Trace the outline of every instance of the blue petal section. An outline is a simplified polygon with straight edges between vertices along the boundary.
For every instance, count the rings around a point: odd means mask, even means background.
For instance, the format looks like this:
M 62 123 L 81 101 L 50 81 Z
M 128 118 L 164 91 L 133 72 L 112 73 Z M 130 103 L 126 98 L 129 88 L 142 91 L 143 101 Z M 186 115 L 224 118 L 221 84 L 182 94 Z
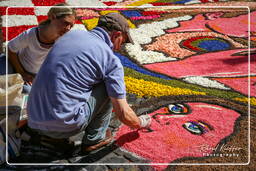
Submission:
M 193 0 L 181 0 L 179 1 L 173 2 L 173 4 L 184 4 Z
M 225 50 L 230 48 L 230 45 L 227 43 L 223 41 L 217 40 L 205 40 L 201 42 L 200 42 L 198 46 L 199 47 L 205 49 L 205 50 L 210 52 L 212 51 L 216 51 Z
M 120 58 L 121 62 L 124 67 L 130 68 L 138 72 L 148 75 L 155 77 L 157 77 L 168 80 L 171 80 L 171 78 L 167 76 L 160 74 L 155 73 L 147 70 L 143 68 L 136 64 L 126 57 L 118 53 L 115 53 L 116 56 L 119 57 L 119 60 Z
M 140 12 L 139 11 L 135 11 L 132 10 L 128 11 L 121 11 L 122 14 L 129 18 L 132 17 L 137 17 L 142 16 Z

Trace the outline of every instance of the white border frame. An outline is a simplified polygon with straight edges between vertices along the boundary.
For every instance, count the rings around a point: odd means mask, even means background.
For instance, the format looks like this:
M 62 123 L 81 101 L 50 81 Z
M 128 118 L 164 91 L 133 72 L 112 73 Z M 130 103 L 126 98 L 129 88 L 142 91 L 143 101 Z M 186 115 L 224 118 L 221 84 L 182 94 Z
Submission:
M 45 165 L 49 166 L 54 165 L 81 165 L 79 166 L 86 165 L 139 165 L 146 165 L 150 166 L 155 165 L 168 165 L 166 166 L 173 165 L 219 165 L 217 166 L 226 165 L 249 165 L 251 160 L 250 145 L 251 140 L 250 133 L 250 69 L 250 34 L 251 28 L 250 30 L 251 24 L 250 25 L 251 19 L 250 14 L 251 12 L 249 6 L 155 6 L 151 7 L 129 6 L 100 6 L 102 7 L 96 6 L 71 6 L 69 7 L 76 8 L 108 8 L 112 9 L 117 8 L 155 8 L 168 7 L 176 9 L 179 8 L 247 8 L 248 10 L 248 162 L 246 163 L 124 163 L 71 163 L 9 163 L 8 160 L 8 154 L 7 156 L 8 148 L 8 140 L 7 136 L 6 136 L 6 163 L 9 165 L 41 165 L 39 166 Z M 39 8 L 41 7 L 48 8 L 52 6 L 8 6 L 6 9 L 6 26 L 8 26 L 8 9 L 11 8 Z M 8 136 L 8 113 L 8 95 L 6 90 L 6 134 Z M 6 56 L 8 56 L 8 27 L 6 27 L 6 42 L 7 40 L 6 47 Z M 7 74 L 6 75 L 6 89 L 8 88 L 8 79 Z M 8 62 L 6 59 L 6 73 L 7 73 L 8 69 Z

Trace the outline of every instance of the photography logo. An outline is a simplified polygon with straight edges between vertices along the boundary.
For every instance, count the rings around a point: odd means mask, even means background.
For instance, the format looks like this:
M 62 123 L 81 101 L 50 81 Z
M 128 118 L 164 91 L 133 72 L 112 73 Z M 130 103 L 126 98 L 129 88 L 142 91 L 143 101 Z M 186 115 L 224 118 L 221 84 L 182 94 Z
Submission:
M 211 147 L 210 145 L 201 145 L 197 147 L 199 152 L 203 154 L 203 157 L 239 157 L 239 152 L 243 149 L 240 147 L 238 147 L 230 145 L 224 144 L 219 144 L 215 147 Z

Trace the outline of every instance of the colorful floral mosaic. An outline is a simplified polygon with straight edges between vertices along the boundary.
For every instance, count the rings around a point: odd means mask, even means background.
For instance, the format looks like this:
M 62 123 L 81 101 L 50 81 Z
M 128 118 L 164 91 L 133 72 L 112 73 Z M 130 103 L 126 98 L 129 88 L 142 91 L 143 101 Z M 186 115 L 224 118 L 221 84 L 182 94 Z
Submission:
M 155 105 L 154 109 L 148 109 L 148 112 L 153 119 L 153 123 L 149 130 L 140 130 L 136 132 L 126 126 L 122 125 L 116 135 L 117 143 L 123 150 L 128 151 L 153 163 L 169 163 L 184 157 L 205 157 L 205 154 L 214 153 L 211 150 L 198 152 L 198 147 L 209 146 L 213 147 L 218 146 L 220 140 L 231 135 L 234 131 L 234 126 L 238 118 L 242 115 L 247 114 L 246 110 L 248 102 L 253 106 L 255 105 L 255 97 L 248 98 L 247 95 L 255 96 L 255 91 L 249 92 L 248 86 L 255 90 L 255 70 L 248 71 L 248 62 L 250 61 L 252 65 L 256 63 L 255 54 L 250 55 L 250 60 L 247 53 L 248 47 L 247 38 L 251 36 L 251 42 L 254 43 L 254 35 L 247 32 L 249 22 L 244 19 L 249 17 L 247 12 L 229 17 L 222 17 L 228 13 L 220 12 L 202 13 L 191 15 L 180 15 L 169 17 L 173 11 L 167 9 L 155 8 L 154 10 L 147 8 L 145 9 L 122 9 L 117 11 L 127 18 L 128 21 L 132 23 L 131 32 L 131 36 L 135 40 L 135 44 L 127 44 L 125 45 L 123 54 L 116 54 L 121 60 L 125 68 L 125 80 L 128 93 L 134 94 L 139 98 L 155 98 L 152 102 L 147 104 Z M 182 104 L 174 104 L 170 103 L 167 108 L 161 105 L 161 99 L 179 99 L 180 96 L 186 96 L 190 102 Z M 199 103 L 193 103 L 201 97 L 215 97 L 222 100 L 214 105 L 210 101 L 201 99 Z M 225 27 L 229 22 L 229 25 L 241 19 L 240 26 L 234 26 L 237 30 L 232 31 L 229 27 Z M 151 165 L 157 170 L 161 170 L 166 168 L 166 166 Z M 255 12 L 251 12 L 252 19 L 250 24 L 254 25 Z M 225 122 L 226 133 L 223 127 L 221 122 Z M 149 139 L 155 139 L 151 143 L 147 143 Z M 242 106 L 246 107 L 238 111 L 236 110 Z M 229 104 L 229 101 L 237 101 L 233 104 Z M 251 32 L 254 33 L 256 28 L 252 28 Z M 218 130 L 223 129 L 221 135 Z M 88 29 L 94 28 L 88 25 Z M 249 75 L 253 76 L 248 84 L 250 79 Z M 192 141 L 195 139 L 199 141 Z

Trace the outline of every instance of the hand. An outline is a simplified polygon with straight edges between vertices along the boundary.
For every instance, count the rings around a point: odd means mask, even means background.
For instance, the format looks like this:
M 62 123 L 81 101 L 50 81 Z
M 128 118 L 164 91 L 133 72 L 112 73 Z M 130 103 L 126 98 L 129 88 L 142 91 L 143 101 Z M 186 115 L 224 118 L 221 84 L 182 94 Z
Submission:
M 32 84 L 34 77 L 34 76 L 26 72 L 22 72 L 24 73 L 21 73 L 22 77 L 26 84 L 27 83 L 28 85 L 32 85 Z
M 146 114 L 147 115 L 143 115 L 139 116 L 140 122 L 140 126 L 143 128 L 149 128 L 151 124 L 151 117 L 150 116 Z

